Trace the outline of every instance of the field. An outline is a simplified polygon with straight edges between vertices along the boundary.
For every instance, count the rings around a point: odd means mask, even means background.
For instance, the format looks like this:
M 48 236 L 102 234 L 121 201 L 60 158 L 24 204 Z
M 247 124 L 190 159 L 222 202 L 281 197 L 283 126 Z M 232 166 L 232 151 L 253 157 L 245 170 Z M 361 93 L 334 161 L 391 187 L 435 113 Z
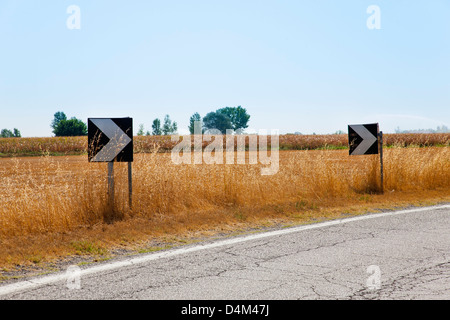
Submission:
M 64 155 L 76 155 L 87 154 L 88 141 L 86 137 L 49 137 L 47 138 L 0 138 L 0 157 L 23 156 Z M 326 149 L 345 149 L 348 145 L 348 138 L 347 134 L 331 135 L 280 135 L 279 144 L 281 150 L 303 150 Z M 437 134 L 384 134 L 384 145 L 387 147 L 418 147 L 441 146 L 450 146 L 450 133 L 441 133 Z M 170 136 L 138 136 L 134 138 L 134 149 L 136 153 L 169 152 L 177 142 L 172 142 Z
M 280 158 L 278 174 L 263 177 L 259 172 L 264 165 L 239 164 L 231 165 L 225 164 L 177 165 L 172 162 L 170 153 L 160 151 L 169 148 L 169 142 L 160 137 L 159 144 L 147 137 L 138 137 L 135 141 L 135 160 L 133 164 L 133 208 L 128 206 L 127 166 L 123 163 L 115 163 L 115 206 L 112 211 L 107 204 L 107 165 L 103 163 L 88 163 L 86 155 L 50 156 L 51 153 L 66 154 L 85 153 L 84 138 L 50 138 L 12 148 L 12 144 L 31 140 L 16 139 L 0 143 L 2 153 L 20 155 L 43 152 L 40 157 L 4 157 L 0 159 L 0 265 L 7 269 L 18 265 L 39 264 L 70 255 L 94 255 L 106 258 L 119 249 L 152 250 L 157 246 L 183 242 L 203 236 L 214 236 L 248 228 L 255 228 L 302 223 L 390 208 L 450 201 L 450 158 L 449 135 L 423 136 L 421 141 L 418 136 L 390 137 L 390 147 L 384 149 L 384 194 L 380 193 L 379 157 L 375 155 L 349 157 L 345 145 L 346 136 L 336 135 L 326 141 L 323 136 L 280 136 L 280 150 Z

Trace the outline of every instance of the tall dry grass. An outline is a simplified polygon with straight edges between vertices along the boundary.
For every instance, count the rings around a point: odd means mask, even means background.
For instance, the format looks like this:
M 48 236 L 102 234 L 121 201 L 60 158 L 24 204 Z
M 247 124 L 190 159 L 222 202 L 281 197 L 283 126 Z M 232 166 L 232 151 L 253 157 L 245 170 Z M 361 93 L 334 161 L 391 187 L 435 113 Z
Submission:
M 277 205 L 294 204 L 306 205 L 332 199 L 343 201 L 366 194 L 375 193 L 380 189 L 379 156 L 348 156 L 348 150 L 313 150 L 307 151 L 280 151 L 280 161 L 278 174 L 263 177 L 260 173 L 261 165 L 241 165 L 173 164 L 168 153 L 136 154 L 133 166 L 133 206 L 131 210 L 128 205 L 127 165 L 123 163 L 115 163 L 116 204 L 113 213 L 107 209 L 107 166 L 103 163 L 88 163 L 86 156 L 0 159 L 0 239 L 54 232 L 65 232 L 85 226 L 91 226 L 112 222 L 116 216 L 123 220 L 136 218 L 154 221 L 170 221 L 182 224 L 197 221 L 216 223 L 227 218 L 220 215 L 223 210 L 246 217 L 257 208 L 272 208 L 276 211 Z M 387 192 L 418 191 L 440 189 L 450 193 L 450 147 L 431 147 L 427 148 L 384 149 L 384 188 Z
M 66 155 L 83 154 L 87 153 L 88 145 L 87 137 L 48 137 L 46 138 L 0 138 L 0 156 L 43 155 L 49 154 L 54 155 Z M 299 135 L 287 134 L 279 136 L 279 145 L 281 150 L 302 150 L 325 149 L 336 149 L 348 147 L 348 134 L 314 135 Z M 388 147 L 409 147 L 450 146 L 450 133 L 432 133 L 428 134 L 424 133 L 416 134 L 384 134 L 384 145 Z M 141 153 L 162 152 L 170 152 L 177 143 L 172 141 L 170 136 L 138 136 L 134 138 L 134 146 L 135 152 Z M 206 141 L 203 146 L 207 145 Z

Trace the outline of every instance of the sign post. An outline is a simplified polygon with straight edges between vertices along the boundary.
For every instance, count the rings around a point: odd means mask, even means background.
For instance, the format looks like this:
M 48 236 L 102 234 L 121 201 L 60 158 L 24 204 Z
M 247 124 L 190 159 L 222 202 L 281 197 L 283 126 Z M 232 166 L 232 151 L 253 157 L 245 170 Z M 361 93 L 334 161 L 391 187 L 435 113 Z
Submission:
M 108 162 L 108 205 L 110 209 L 113 209 L 114 207 L 114 162 Z
M 380 170 L 381 188 L 381 192 L 384 193 L 383 168 L 383 133 L 381 130 L 379 134 L 378 134 L 380 146 Z
M 113 210 L 114 206 L 114 162 L 128 162 L 128 175 L 129 207 L 132 208 L 132 179 L 131 164 L 133 161 L 133 135 L 132 118 L 88 118 L 88 158 L 89 162 L 108 162 L 108 197 L 109 205 Z
M 128 180 L 129 198 L 129 206 L 131 210 L 132 208 L 132 163 L 130 162 L 128 162 Z
M 372 123 L 374 124 L 348 125 L 349 151 L 349 156 L 357 155 L 361 155 L 380 154 L 380 162 L 381 184 L 380 188 L 382 193 L 384 192 L 383 179 L 383 134 L 379 130 L 379 123 Z

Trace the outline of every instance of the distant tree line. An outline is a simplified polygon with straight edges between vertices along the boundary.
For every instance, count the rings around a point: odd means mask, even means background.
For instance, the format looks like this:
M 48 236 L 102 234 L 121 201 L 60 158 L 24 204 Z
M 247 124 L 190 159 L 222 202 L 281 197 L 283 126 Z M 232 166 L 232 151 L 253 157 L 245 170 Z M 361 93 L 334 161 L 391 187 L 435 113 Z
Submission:
M 54 114 L 54 117 L 50 124 L 52 131 L 55 136 L 87 136 L 87 125 L 83 121 L 73 117 L 71 119 L 67 119 L 66 113 L 59 111 Z M 17 137 L 21 137 L 21 133 L 18 129 L 14 128 L 13 131 L 6 129 L 2 129 L 0 133 L 0 137 L 5 138 Z
M 165 115 L 163 124 L 161 127 L 161 120 L 158 118 L 154 119 L 152 123 L 152 131 L 144 131 L 144 125 L 140 123 L 139 128 L 137 134 L 138 136 L 149 135 L 169 135 L 177 133 L 178 127 L 178 126 L 177 122 L 171 120 L 169 115 Z
M 21 137 L 21 135 L 20 131 L 16 128 L 14 128 L 13 131 L 12 131 L 8 129 L 2 129 L 0 133 L 0 137 L 3 138 L 8 138 Z
M 232 130 L 236 133 L 243 133 L 248 126 L 248 122 L 250 117 L 245 108 L 239 107 L 224 107 L 208 113 L 202 118 L 198 112 L 194 113 L 190 118 L 188 129 L 191 134 L 195 134 L 195 123 L 201 123 L 201 132 L 203 133 L 209 130 L 215 129 L 225 134 L 227 130 Z M 52 131 L 55 136 L 87 136 L 87 124 L 81 120 L 74 117 L 68 119 L 64 112 L 58 110 L 54 115 L 51 125 Z M 176 121 L 172 121 L 167 113 L 162 121 L 158 118 L 154 119 L 151 127 L 151 131 L 145 131 L 143 124 L 140 123 L 137 134 L 138 136 L 149 135 L 169 135 L 176 134 L 178 130 L 178 125 Z M 15 128 L 13 134 L 9 131 L 2 132 L 2 134 L 14 136 L 17 134 L 20 136 L 20 132 Z
M 444 125 L 440 126 L 436 126 L 438 127 L 435 129 L 423 129 L 405 130 L 400 130 L 399 126 L 395 129 L 395 133 L 449 133 L 450 131 L 448 127 Z
M 250 116 L 247 112 L 245 108 L 239 107 L 226 107 L 218 109 L 214 112 L 210 112 L 205 115 L 202 119 L 199 113 L 194 113 L 190 119 L 189 130 L 192 135 L 195 131 L 194 125 L 196 121 L 202 121 L 202 132 L 215 129 L 219 131 L 225 135 L 227 130 L 231 130 L 239 134 L 244 132 L 244 129 L 248 128 L 248 123 Z
M 215 129 L 226 135 L 226 130 L 231 130 L 238 134 L 243 133 L 246 128 L 248 128 L 248 124 L 250 117 L 245 108 L 239 107 L 226 107 L 218 109 L 216 111 L 207 113 L 202 119 L 201 115 L 197 112 L 190 116 L 188 128 L 190 133 L 193 134 L 196 132 L 195 127 L 195 123 L 200 123 L 201 134 L 211 130 Z M 152 131 L 145 131 L 143 124 L 140 124 L 137 134 L 138 136 L 149 135 L 169 135 L 177 133 L 178 127 L 177 123 L 170 119 L 169 115 L 166 115 L 162 125 L 159 118 L 154 119 L 152 123 Z
M 53 132 L 55 136 L 87 136 L 87 125 L 81 120 L 73 117 L 69 120 L 64 112 L 59 111 L 54 114 L 54 118 L 51 123 L 52 132 Z

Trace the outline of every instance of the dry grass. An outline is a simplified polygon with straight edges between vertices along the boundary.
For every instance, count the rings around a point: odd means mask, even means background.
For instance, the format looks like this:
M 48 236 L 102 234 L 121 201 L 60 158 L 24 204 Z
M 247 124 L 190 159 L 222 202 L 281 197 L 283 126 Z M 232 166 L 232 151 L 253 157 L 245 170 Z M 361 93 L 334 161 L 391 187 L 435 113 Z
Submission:
M 80 154 L 87 153 L 87 137 L 47 137 L 45 138 L 0 138 L 0 156 L 6 157 L 27 155 L 36 156 L 40 156 L 50 154 L 56 155 L 65 154 Z
M 86 154 L 88 145 L 87 137 L 50 137 L 46 138 L 0 138 L 0 157 L 38 155 L 75 155 Z M 288 134 L 279 136 L 279 145 L 281 150 L 303 150 L 326 149 L 344 149 L 348 147 L 348 135 L 344 134 L 336 135 L 296 135 Z M 424 134 L 384 134 L 384 145 L 388 147 L 418 147 L 441 146 L 450 146 L 450 133 L 440 133 Z M 176 143 L 171 141 L 171 136 L 138 136 L 134 138 L 134 150 L 139 153 L 166 152 L 171 151 Z
M 431 147 L 427 148 L 392 148 L 384 150 L 385 180 L 385 195 L 379 195 L 379 156 L 348 156 L 348 150 L 280 151 L 279 173 L 271 176 L 261 176 L 260 165 L 199 165 L 174 165 L 168 153 L 136 153 L 133 165 L 133 209 L 128 208 L 127 167 L 125 163 L 115 163 L 116 187 L 114 212 L 107 209 L 107 168 L 105 163 L 88 163 L 86 156 L 16 158 L 0 159 L 0 266 L 42 261 L 66 254 L 106 252 L 110 246 L 130 246 L 147 239 L 215 230 L 226 230 L 271 220 L 301 221 L 349 211 L 357 211 L 419 202 L 416 200 L 450 201 L 450 147 Z

